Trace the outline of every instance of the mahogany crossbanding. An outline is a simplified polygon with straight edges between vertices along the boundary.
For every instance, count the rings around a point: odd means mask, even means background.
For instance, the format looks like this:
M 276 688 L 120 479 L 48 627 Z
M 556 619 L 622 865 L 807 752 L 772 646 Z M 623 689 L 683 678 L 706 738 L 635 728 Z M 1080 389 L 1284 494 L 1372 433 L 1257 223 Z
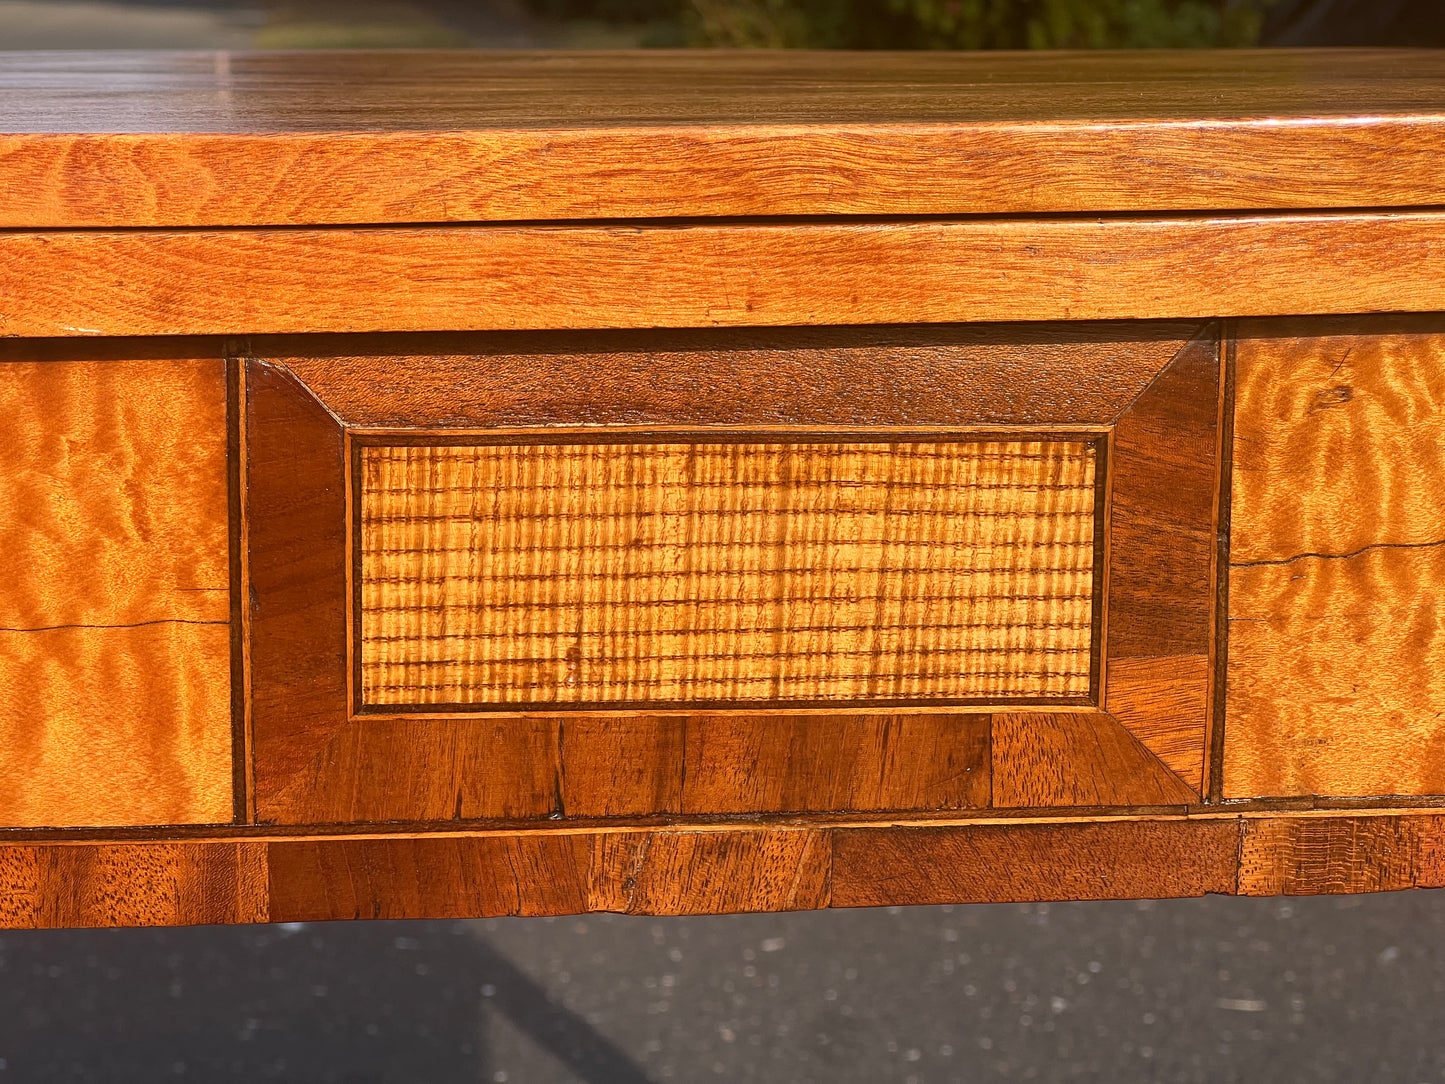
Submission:
M 687 439 L 670 436 L 626 442 L 358 447 L 359 700 L 364 709 L 409 710 L 678 703 L 1083 701 L 1091 692 L 1095 552 L 1096 450 L 1091 439 L 1007 440 L 962 437 Z

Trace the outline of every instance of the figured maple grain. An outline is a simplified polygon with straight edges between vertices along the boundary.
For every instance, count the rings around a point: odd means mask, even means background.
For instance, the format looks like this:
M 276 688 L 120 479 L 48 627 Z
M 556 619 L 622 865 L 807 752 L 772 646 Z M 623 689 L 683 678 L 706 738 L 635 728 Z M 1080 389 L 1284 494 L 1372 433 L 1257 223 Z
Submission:
M 1445 792 L 1445 670 L 1445 453 L 1445 321 L 1430 316 L 1405 319 L 1360 318 L 1330 323 L 1266 322 L 1241 326 L 1237 357 L 1224 791 L 1225 796 L 1431 794 Z
M 1163 319 L 1445 309 L 1445 214 L 1434 211 L 1171 217 L 760 222 L 263 230 L 0 232 L 0 335 L 36 336 L 680 327 L 1025 320 Z
M 873 442 L 626 443 L 365 447 L 360 448 L 360 702 L 378 708 L 737 702 L 870 702 L 1079 698 L 1090 693 L 1094 552 L 1094 444 L 1077 441 L 913 441 L 878 438 Z
M 1445 104 L 1438 53 L 1370 50 L 1048 54 L 648 52 L 644 54 L 447 53 L 219 54 L 11 54 L 0 59 L 7 136 L 0 137 L 0 184 L 8 194 L 0 224 L 25 227 L 357 223 L 770 214 L 931 214 L 1439 204 Z
M 992 803 L 993 807 L 1156 806 L 1196 803 L 1199 796 L 1113 717 L 1097 711 L 1068 713 L 994 714 L 991 732 L 992 774 Z
M 28 361 L 24 344 L 12 344 L 0 359 L 0 804 L 0 824 L 11 826 L 75 826 L 220 822 L 232 818 L 228 521 L 224 364 L 219 358 L 187 358 L 177 350 L 117 349 L 37 349 L 47 360 Z

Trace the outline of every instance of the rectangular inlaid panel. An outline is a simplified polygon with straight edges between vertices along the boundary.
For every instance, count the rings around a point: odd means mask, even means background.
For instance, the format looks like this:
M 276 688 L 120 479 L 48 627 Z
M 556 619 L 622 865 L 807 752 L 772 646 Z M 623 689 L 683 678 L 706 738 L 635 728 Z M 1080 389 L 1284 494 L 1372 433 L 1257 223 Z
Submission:
M 1225 798 L 1310 795 L 1357 796 L 1445 794 L 1445 451 L 1445 315 L 1243 322 L 1237 348 L 1229 596 L 1228 665 L 1223 780 Z
M 1091 694 L 1095 550 L 1095 444 L 1088 439 L 1028 440 L 881 438 L 697 441 L 669 437 L 618 443 L 358 447 L 359 700 L 375 710 L 640 704 L 1055 701 L 1082 700 Z
M 188 346 L 9 343 L 0 353 L 0 826 L 77 827 L 226 822 L 233 816 L 226 398 L 225 363 L 218 357 L 185 357 Z

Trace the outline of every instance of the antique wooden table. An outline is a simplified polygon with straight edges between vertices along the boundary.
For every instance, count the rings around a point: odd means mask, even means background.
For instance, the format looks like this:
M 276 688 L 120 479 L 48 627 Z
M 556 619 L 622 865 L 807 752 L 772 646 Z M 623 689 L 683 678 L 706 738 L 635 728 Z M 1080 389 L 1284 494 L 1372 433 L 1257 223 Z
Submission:
M 1307 51 L 1132 55 L 514 54 L 6 54 L 0 62 L 0 499 L 0 925 L 43 926 L 626 911 L 668 913 L 939 902 L 1362 891 L 1445 883 L 1445 54 Z

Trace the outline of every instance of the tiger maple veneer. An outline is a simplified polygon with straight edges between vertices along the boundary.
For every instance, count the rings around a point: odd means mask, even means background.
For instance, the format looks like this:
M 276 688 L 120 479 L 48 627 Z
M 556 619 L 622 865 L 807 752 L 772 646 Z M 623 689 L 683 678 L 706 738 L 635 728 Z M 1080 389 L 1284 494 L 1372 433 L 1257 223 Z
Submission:
M 1381 890 L 1445 885 L 1445 100 L 1445 58 L 1436 53 L 1295 53 L 1078 55 L 16 54 L 0 57 L 0 408 L 0 926 L 48 926 L 625 911 L 683 913 L 914 903 Z
M 925 441 L 880 435 L 827 442 L 774 435 L 765 442 L 653 440 L 587 444 L 360 446 L 357 453 L 358 707 L 378 711 L 536 707 L 946 704 L 1011 700 L 1085 703 L 1091 684 L 1096 446 L 1085 441 Z

